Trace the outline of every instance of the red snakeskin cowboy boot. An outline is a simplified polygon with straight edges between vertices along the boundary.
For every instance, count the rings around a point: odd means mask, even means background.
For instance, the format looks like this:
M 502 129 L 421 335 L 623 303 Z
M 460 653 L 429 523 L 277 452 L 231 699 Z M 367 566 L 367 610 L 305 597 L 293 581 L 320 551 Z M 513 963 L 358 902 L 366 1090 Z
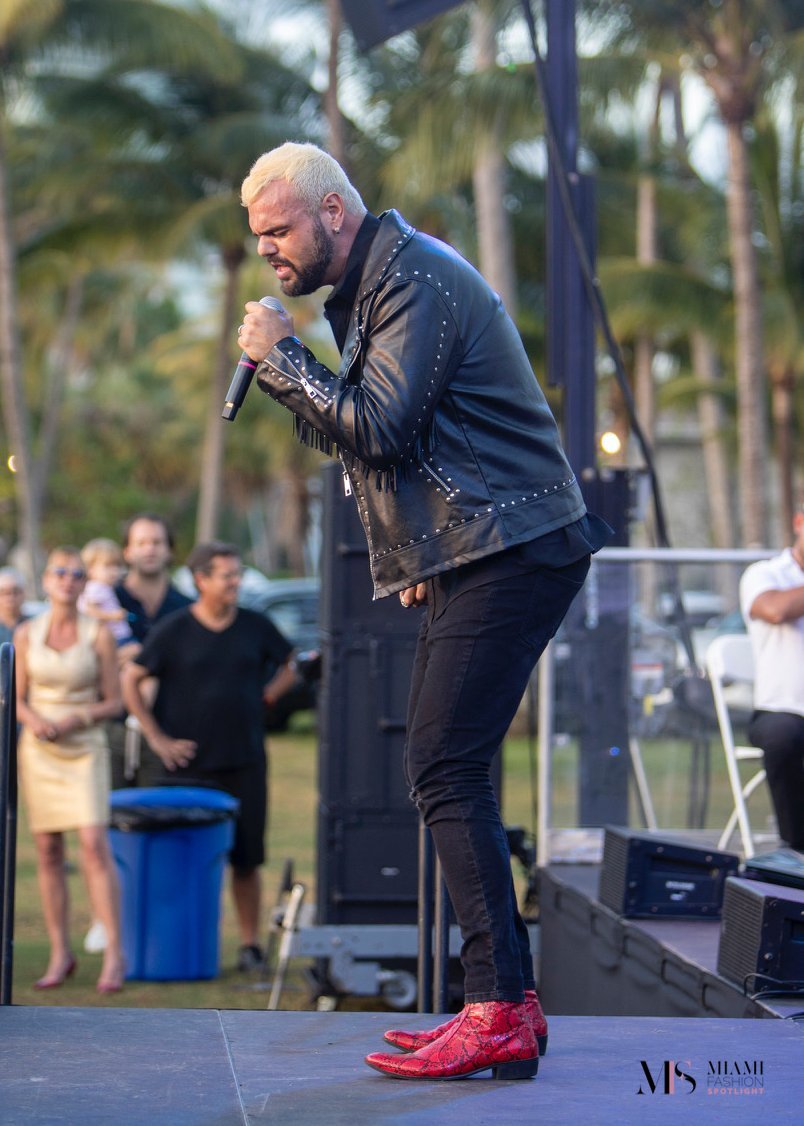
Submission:
M 491 1068 L 494 1079 L 522 1079 L 534 1077 L 538 1072 L 539 1056 L 538 1043 L 524 1003 L 490 1001 L 467 1004 L 442 1037 L 414 1052 L 407 1054 L 373 1053 L 365 1058 L 368 1065 L 394 1078 L 429 1080 L 460 1079 Z
M 450 1020 L 433 1029 L 413 1032 L 398 1030 L 389 1030 L 383 1035 L 386 1042 L 406 1052 L 416 1051 L 444 1035 L 461 1014 L 458 1014 Z M 546 1054 L 548 1039 L 548 1027 L 536 990 L 525 990 L 525 1007 L 537 1038 L 540 1059 Z

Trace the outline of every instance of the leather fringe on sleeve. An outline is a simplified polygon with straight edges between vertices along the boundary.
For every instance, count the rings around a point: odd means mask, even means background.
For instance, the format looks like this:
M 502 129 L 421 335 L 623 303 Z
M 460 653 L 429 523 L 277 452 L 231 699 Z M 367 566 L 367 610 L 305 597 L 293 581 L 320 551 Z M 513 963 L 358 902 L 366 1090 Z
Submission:
M 374 473 L 374 486 L 377 491 L 388 492 L 395 492 L 398 487 L 399 479 L 406 480 L 410 469 L 421 463 L 424 458 L 431 456 L 437 445 L 438 439 L 435 415 L 418 437 L 414 445 L 405 455 L 399 464 L 383 470 L 376 470 L 366 464 L 350 451 L 342 448 L 308 422 L 297 415 L 293 415 L 294 434 L 300 443 L 329 456 L 338 456 L 349 472 L 360 473 L 367 481 Z

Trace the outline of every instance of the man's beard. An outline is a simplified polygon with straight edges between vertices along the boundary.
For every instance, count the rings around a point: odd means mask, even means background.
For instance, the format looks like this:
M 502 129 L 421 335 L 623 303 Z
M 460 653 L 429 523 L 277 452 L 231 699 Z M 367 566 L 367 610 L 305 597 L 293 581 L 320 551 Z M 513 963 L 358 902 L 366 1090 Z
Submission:
M 333 241 L 327 232 L 319 216 L 315 215 L 314 219 L 312 252 L 309 261 L 296 266 L 290 263 L 285 263 L 295 272 L 279 285 L 284 295 L 295 297 L 313 293 L 325 284 L 325 278 L 334 254 Z

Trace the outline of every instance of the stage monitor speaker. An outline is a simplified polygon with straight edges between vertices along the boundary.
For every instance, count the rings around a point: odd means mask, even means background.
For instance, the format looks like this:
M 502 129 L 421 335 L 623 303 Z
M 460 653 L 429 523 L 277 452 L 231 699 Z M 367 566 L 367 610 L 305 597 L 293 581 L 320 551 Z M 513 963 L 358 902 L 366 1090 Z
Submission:
M 458 4 L 459 0 L 341 0 L 343 13 L 352 30 L 359 48 L 365 51 L 394 36 L 432 18 Z
M 743 876 L 748 879 L 753 879 L 772 884 L 780 884 L 804 890 L 804 852 L 786 848 L 781 848 L 770 852 L 756 855 L 744 861 Z
M 753 994 L 789 988 L 804 989 L 804 891 L 751 879 L 729 878 L 726 883 L 722 915 L 717 967 L 718 973 Z
M 694 846 L 686 841 L 643 831 L 606 826 L 599 889 L 599 902 L 626 917 L 720 917 L 727 876 L 737 874 L 738 857 L 734 854 Z

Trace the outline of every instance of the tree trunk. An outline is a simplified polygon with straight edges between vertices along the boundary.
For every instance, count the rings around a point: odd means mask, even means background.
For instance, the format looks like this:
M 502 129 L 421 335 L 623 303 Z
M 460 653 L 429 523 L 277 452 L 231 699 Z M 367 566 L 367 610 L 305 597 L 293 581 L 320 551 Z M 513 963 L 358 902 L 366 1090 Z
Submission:
M 653 363 L 655 348 L 653 338 L 645 333 L 638 333 L 635 342 L 634 369 L 634 389 L 636 413 L 648 443 L 652 448 L 655 440 L 656 400 L 653 373 Z M 658 257 L 658 219 L 657 186 L 655 176 L 648 172 L 640 174 L 637 184 L 637 211 L 636 254 L 639 264 L 648 265 L 655 263 Z M 660 76 L 657 86 L 653 117 L 647 135 L 645 150 L 646 163 L 650 166 L 655 162 L 659 138 L 661 108 L 665 89 L 664 77 Z
M 748 547 L 767 546 L 767 498 L 768 430 L 766 412 L 761 301 L 756 254 L 753 239 L 748 153 L 741 122 L 727 122 L 729 165 L 727 192 L 727 208 L 735 306 L 735 342 L 738 418 L 738 474 L 743 543 Z
M 473 176 L 473 188 L 478 244 L 478 266 L 485 279 L 500 296 L 509 314 L 515 318 L 517 304 L 514 256 L 510 217 L 504 203 L 508 168 L 501 149 L 500 126 L 496 124 L 476 137 Z M 472 39 L 476 70 L 482 71 L 496 66 L 496 25 L 493 10 L 487 5 L 477 4 L 472 11 Z
M 0 122 L 0 388 L 2 392 L 2 410 L 9 452 L 14 455 L 16 470 L 14 478 L 17 505 L 18 539 L 22 550 L 29 593 L 35 593 L 40 561 L 40 512 L 36 503 L 29 415 L 24 395 L 22 365 L 17 326 L 15 252 L 11 228 L 4 134 Z
M 340 35 L 342 26 L 342 14 L 340 0 L 326 0 L 329 30 L 328 84 L 324 99 L 324 104 L 328 130 L 328 147 L 330 153 L 345 169 L 347 165 L 345 135 L 345 122 L 339 106 L 339 90 L 338 79 Z
M 724 439 L 726 413 L 722 398 L 715 392 L 711 393 L 704 391 L 698 396 L 697 411 L 702 440 L 705 484 L 708 501 L 713 546 L 723 549 L 736 546 L 735 539 L 734 504 L 732 496 L 729 459 Z M 690 344 L 693 371 L 701 383 L 714 385 L 722 377 L 717 354 L 711 339 L 702 331 L 691 333 Z M 676 157 L 684 167 L 688 166 L 689 158 L 688 140 L 686 134 L 680 86 L 677 75 L 667 77 L 667 88 L 672 99 Z M 715 568 L 723 594 L 730 598 L 733 593 L 728 587 L 729 577 L 722 568 Z
M 781 540 L 786 543 L 789 537 L 796 506 L 794 479 L 793 415 L 795 384 L 795 377 L 791 366 L 786 366 L 778 371 L 771 371 L 771 394 L 773 429 L 775 438 L 776 457 L 779 468 L 780 490 L 780 505 L 779 520 L 781 527 Z
M 236 307 L 240 267 L 245 255 L 243 247 L 223 253 L 226 281 L 217 354 L 210 393 L 201 468 L 196 533 L 197 543 L 216 538 L 221 509 L 225 428 L 228 424 L 222 420 L 221 413 L 231 374 L 233 330 L 237 318 Z
M 84 289 L 84 277 L 77 274 L 69 281 L 64 311 L 54 344 L 49 365 L 50 371 L 43 408 L 43 416 L 37 444 L 38 454 L 35 467 L 34 480 L 35 503 L 39 512 L 45 513 L 47 488 L 57 443 L 64 392 L 71 365 L 74 340 L 82 308 Z
M 702 332 L 697 331 L 692 334 L 690 342 L 693 368 L 697 378 L 702 383 L 712 385 L 713 392 L 702 391 L 697 397 L 697 407 L 703 452 L 704 468 L 713 546 L 722 549 L 734 547 L 734 527 L 731 515 L 731 496 L 729 467 L 723 440 L 725 417 L 722 399 L 714 389 L 720 378 L 718 361 L 711 339 Z
M 305 466 L 306 459 L 300 448 L 298 456 L 291 456 L 281 473 L 281 500 L 278 507 L 276 524 L 274 528 L 275 541 L 283 556 L 283 567 L 293 576 L 303 576 L 306 572 L 305 547 L 309 520 L 308 516 L 309 500 L 307 484 L 308 470 Z
M 654 343 L 652 337 L 645 333 L 638 333 L 635 342 L 634 368 L 636 413 L 649 445 L 653 447 L 655 436 L 656 400 L 653 373 Z M 639 176 L 637 188 L 637 259 L 640 264 L 648 265 L 656 262 L 657 254 L 657 195 L 655 178 L 648 175 Z

